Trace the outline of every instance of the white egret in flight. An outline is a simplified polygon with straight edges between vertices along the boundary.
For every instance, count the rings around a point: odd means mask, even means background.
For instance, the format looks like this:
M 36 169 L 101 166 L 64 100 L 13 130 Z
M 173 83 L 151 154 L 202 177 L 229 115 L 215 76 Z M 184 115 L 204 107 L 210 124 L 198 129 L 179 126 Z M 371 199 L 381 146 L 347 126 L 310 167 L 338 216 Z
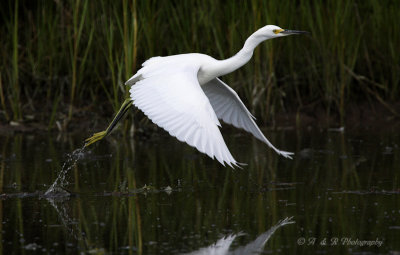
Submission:
M 274 25 L 267 25 L 253 33 L 246 41 L 243 47 L 236 55 L 224 60 L 217 60 L 205 54 L 194 53 L 175 55 L 163 57 L 153 57 L 144 62 L 141 69 L 125 83 L 130 86 L 130 98 L 125 101 L 109 126 L 106 130 L 95 134 L 85 141 L 87 146 L 101 139 L 110 133 L 120 119 L 133 104 L 142 111 L 150 119 L 180 141 L 185 142 L 212 158 L 216 158 L 222 165 L 238 166 L 238 162 L 233 158 L 224 141 L 219 128 L 221 120 L 236 127 L 248 131 L 279 154 L 289 159 L 293 153 L 277 149 L 264 135 L 256 124 L 253 116 L 245 106 L 235 91 L 217 77 L 230 73 L 244 65 L 250 60 L 257 45 L 266 40 L 294 34 L 302 34 L 308 32 L 283 29 Z

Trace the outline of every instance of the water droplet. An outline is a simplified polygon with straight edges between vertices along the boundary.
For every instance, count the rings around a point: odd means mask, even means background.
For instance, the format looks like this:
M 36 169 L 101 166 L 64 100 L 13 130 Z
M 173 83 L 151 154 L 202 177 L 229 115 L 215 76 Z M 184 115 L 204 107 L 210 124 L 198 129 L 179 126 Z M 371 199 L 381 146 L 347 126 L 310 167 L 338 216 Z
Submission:
M 68 172 L 76 165 L 77 161 L 81 159 L 84 155 L 83 151 L 85 150 L 85 147 L 82 147 L 73 151 L 72 153 L 68 154 L 67 155 L 67 159 L 64 163 L 59 174 L 54 182 L 50 187 L 45 193 L 46 196 L 57 194 L 61 191 L 65 191 L 61 193 L 67 192 L 63 189 L 63 188 L 67 186 L 69 184 L 67 180 L 66 179 Z

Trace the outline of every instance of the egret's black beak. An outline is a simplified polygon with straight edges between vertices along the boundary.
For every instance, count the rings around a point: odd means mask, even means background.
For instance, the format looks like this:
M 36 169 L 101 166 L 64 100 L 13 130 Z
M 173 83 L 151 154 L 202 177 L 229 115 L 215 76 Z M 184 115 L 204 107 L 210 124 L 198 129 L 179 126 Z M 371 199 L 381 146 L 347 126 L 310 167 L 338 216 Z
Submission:
M 281 32 L 279 33 L 284 34 L 288 34 L 286 35 L 295 34 L 308 34 L 310 33 L 306 31 L 292 30 L 285 29 Z

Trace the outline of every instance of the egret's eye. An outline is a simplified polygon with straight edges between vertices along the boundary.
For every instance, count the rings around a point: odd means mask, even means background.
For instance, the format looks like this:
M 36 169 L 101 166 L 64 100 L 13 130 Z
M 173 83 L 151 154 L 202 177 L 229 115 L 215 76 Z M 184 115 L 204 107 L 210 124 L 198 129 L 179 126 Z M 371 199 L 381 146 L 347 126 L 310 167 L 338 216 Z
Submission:
M 278 34 L 284 30 L 282 29 L 275 29 L 272 31 L 276 34 Z

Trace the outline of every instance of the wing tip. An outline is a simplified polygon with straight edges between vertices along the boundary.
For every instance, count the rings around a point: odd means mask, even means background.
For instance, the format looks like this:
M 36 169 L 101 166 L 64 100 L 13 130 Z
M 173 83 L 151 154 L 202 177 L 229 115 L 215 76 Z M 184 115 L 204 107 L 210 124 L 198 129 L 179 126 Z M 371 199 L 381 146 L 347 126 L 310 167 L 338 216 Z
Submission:
M 241 163 L 237 161 L 232 158 L 233 159 L 229 161 L 225 160 L 222 160 L 222 162 L 218 160 L 225 168 L 225 163 L 230 167 L 233 169 L 240 168 L 238 169 L 243 169 L 244 166 L 248 166 L 247 165 L 246 163 Z
M 293 157 L 291 156 L 295 155 L 295 153 L 286 151 L 282 151 L 278 150 L 277 153 L 282 156 L 286 158 L 293 159 Z

